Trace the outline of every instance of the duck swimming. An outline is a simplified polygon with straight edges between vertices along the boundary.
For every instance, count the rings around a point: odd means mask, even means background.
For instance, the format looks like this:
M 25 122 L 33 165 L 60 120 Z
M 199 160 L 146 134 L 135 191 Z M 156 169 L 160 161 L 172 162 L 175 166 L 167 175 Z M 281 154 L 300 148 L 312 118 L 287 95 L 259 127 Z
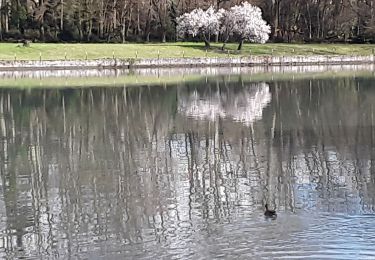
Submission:
M 275 210 L 271 210 L 268 208 L 268 204 L 265 204 L 265 209 L 266 209 L 264 213 L 265 216 L 268 217 L 276 217 L 277 215 Z

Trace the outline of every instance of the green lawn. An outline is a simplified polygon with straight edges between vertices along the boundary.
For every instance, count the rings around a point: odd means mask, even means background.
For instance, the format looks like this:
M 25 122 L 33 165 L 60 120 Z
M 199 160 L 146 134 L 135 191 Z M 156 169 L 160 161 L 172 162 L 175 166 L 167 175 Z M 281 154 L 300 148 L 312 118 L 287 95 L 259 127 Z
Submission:
M 228 51 L 223 52 L 220 48 L 222 44 L 213 44 L 212 48 L 206 52 L 204 48 L 204 43 L 190 43 L 143 44 L 61 44 L 31 43 L 30 47 L 22 47 L 22 44 L 12 43 L 0 43 L 0 60 L 40 60 L 40 54 L 43 60 L 54 60 L 65 59 L 92 59 L 115 58 L 157 58 L 158 56 L 162 58 L 177 57 L 212 57 L 223 57 L 228 55 Z M 236 51 L 237 44 L 228 44 L 229 55 L 234 56 L 265 55 L 276 55 L 280 56 L 297 55 L 369 55 L 373 53 L 375 45 L 366 44 L 360 45 L 338 44 L 245 44 L 241 52 Z

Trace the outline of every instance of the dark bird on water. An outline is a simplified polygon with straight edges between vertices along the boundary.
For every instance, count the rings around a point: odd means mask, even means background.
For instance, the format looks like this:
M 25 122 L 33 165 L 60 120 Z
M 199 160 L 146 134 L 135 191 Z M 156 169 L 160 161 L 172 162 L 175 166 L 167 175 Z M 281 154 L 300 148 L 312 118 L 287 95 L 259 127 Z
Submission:
M 265 204 L 265 210 L 264 215 L 267 217 L 273 217 L 277 216 L 277 215 L 275 210 L 271 210 L 268 208 L 268 204 Z

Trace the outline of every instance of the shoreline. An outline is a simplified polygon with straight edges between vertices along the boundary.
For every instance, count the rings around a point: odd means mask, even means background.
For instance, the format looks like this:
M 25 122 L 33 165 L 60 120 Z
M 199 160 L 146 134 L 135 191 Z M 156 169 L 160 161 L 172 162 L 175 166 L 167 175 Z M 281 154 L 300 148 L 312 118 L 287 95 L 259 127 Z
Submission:
M 371 64 L 375 64 L 375 55 L 363 56 L 341 55 L 315 55 L 311 56 L 257 56 L 239 57 L 217 58 L 175 58 L 131 59 L 108 59 L 86 60 L 28 60 L 0 61 L 0 71 L 35 70 L 64 70 L 87 69 L 129 69 L 152 68 L 167 68 L 190 67 L 242 67 L 265 66 L 279 66 L 324 65 L 344 65 Z
M 302 79 L 309 79 L 332 77 L 355 77 L 359 75 L 367 77 L 373 77 L 375 69 L 375 64 L 362 64 L 358 65 L 323 65 L 293 66 L 263 66 L 241 67 L 212 67 L 170 68 L 136 69 L 94 69 L 86 70 L 82 69 L 78 70 L 18 70 L 0 71 L 0 89 L 49 88 L 73 88 L 94 87 L 98 86 L 107 87 L 127 87 L 143 85 L 158 85 L 167 86 L 171 84 L 178 84 L 182 82 L 193 82 L 199 80 L 208 81 L 212 78 L 214 81 L 217 77 L 227 80 L 238 80 L 246 82 L 269 82 L 287 79 L 297 80 Z

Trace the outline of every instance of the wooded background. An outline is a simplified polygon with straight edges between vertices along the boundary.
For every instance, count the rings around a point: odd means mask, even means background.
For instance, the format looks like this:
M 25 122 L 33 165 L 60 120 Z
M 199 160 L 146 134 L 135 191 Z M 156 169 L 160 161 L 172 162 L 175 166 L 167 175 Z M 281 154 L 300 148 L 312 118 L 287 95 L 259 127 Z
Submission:
M 211 5 L 220 8 L 226 9 L 244 1 L 238 0 L 0 0 L 0 40 L 7 41 L 15 41 L 25 39 L 36 41 L 53 42 L 67 41 L 72 42 L 121 42 L 176 41 L 176 17 L 197 8 L 207 8 Z M 249 0 L 248 2 L 258 6 L 262 9 L 264 19 L 272 26 L 271 41 L 278 42 L 371 42 L 375 40 L 374 0 Z

